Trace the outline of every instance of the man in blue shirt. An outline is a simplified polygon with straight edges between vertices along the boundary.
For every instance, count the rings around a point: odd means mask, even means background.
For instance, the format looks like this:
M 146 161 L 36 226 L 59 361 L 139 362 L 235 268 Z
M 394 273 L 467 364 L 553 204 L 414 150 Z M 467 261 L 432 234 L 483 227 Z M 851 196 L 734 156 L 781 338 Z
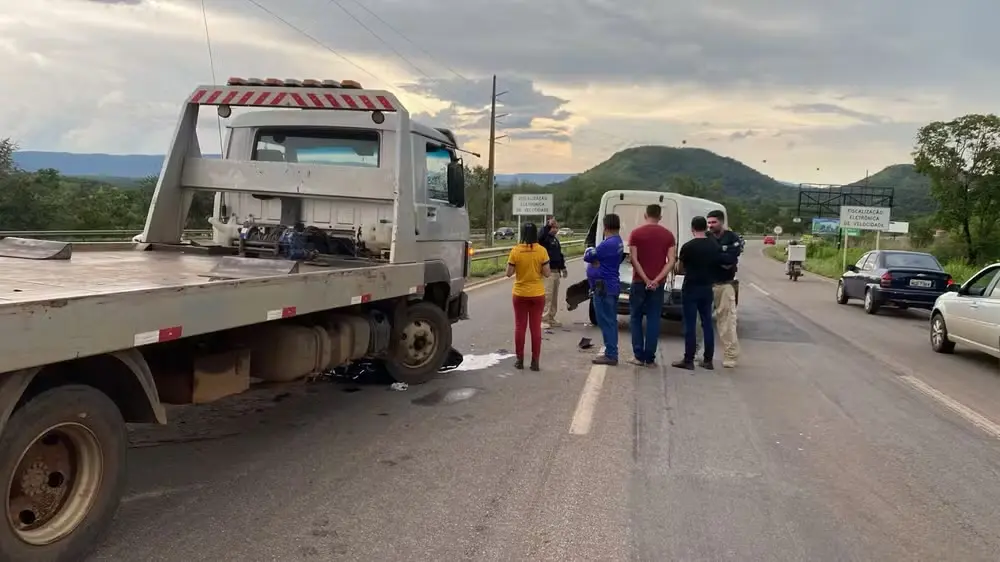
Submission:
M 603 337 L 605 350 L 604 354 L 594 359 L 593 364 L 614 366 L 618 364 L 618 337 L 617 302 L 620 291 L 620 265 L 624 258 L 624 245 L 619 233 L 621 225 L 620 217 L 616 214 L 609 214 L 603 217 L 604 240 L 595 248 L 588 248 L 584 255 L 584 260 L 588 264 L 588 277 L 592 282 L 593 295 L 592 300 L 598 325 Z

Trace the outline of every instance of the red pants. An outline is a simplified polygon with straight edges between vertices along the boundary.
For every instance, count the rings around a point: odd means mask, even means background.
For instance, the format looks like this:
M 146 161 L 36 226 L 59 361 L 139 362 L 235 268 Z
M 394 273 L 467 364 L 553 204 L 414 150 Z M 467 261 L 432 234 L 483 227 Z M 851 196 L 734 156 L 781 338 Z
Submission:
M 545 303 L 545 296 L 527 297 L 513 296 L 513 304 L 515 323 L 515 349 L 516 357 L 520 359 L 524 358 L 526 330 L 530 328 L 531 336 L 532 360 L 538 360 L 540 356 L 542 335 L 541 330 L 541 321 Z

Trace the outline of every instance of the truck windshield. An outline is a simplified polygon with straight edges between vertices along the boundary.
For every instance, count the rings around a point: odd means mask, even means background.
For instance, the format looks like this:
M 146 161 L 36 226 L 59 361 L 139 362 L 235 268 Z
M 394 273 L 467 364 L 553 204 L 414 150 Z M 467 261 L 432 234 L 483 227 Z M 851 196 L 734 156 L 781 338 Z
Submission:
M 380 162 L 380 139 L 377 131 L 330 129 L 263 129 L 257 133 L 253 160 L 262 161 L 273 161 L 294 163 L 368 167 L 378 167 Z

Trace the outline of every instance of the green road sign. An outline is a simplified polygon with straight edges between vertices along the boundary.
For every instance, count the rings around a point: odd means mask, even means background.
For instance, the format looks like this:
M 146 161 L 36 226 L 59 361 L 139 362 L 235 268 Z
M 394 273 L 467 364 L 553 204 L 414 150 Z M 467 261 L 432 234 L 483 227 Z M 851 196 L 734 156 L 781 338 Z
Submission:
M 843 229 L 846 235 L 850 237 L 855 237 L 860 236 L 860 229 L 854 228 L 847 228 Z

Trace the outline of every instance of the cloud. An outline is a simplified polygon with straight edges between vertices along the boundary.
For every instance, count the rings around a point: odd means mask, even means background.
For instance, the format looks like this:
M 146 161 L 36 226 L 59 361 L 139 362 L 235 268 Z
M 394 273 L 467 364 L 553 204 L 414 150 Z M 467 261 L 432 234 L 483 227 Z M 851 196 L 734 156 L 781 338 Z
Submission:
M 498 124 L 513 137 L 537 139 L 568 140 L 567 130 L 561 127 L 545 126 L 545 122 L 563 122 L 572 118 L 572 112 L 564 108 L 570 100 L 543 93 L 530 79 L 513 78 L 499 81 L 497 106 Z M 451 120 L 452 125 L 460 129 L 488 129 L 490 125 L 490 106 L 492 91 L 492 78 L 473 79 L 455 78 L 451 79 L 425 79 L 402 86 L 405 90 L 449 103 L 449 108 L 442 113 Z M 533 129 L 536 124 L 541 126 Z
M 831 103 L 809 103 L 807 104 L 795 104 L 779 108 L 792 113 L 809 114 L 819 114 L 838 115 L 848 117 L 864 123 L 873 124 L 881 124 L 890 121 L 885 117 L 853 110 Z
M 867 0 L 703 0 L 691 3 L 650 0 L 556 0 L 500 3 L 484 0 L 338 0 L 350 16 L 328 0 L 207 0 L 213 60 L 209 65 L 200 0 L 0 0 L 0 82 L 7 85 L 0 94 L 0 136 L 13 136 L 27 149 L 159 153 L 168 145 L 182 101 L 197 84 L 229 76 L 355 78 L 367 86 L 393 90 L 419 119 L 456 129 L 472 150 L 485 152 L 491 77 L 497 74 L 502 95 L 500 133 L 510 136 L 498 150 L 497 169 L 507 172 L 583 170 L 625 147 L 653 143 L 704 147 L 744 161 L 772 176 L 807 181 L 849 182 L 869 168 L 908 160 L 916 128 L 931 120 L 993 110 L 999 63 L 992 55 L 1000 45 L 990 27 L 1000 14 L 1000 4 L 889 0 L 873 3 Z M 926 29 L 962 30 L 954 41 L 926 41 Z M 215 116 L 202 120 L 203 142 L 219 142 Z

